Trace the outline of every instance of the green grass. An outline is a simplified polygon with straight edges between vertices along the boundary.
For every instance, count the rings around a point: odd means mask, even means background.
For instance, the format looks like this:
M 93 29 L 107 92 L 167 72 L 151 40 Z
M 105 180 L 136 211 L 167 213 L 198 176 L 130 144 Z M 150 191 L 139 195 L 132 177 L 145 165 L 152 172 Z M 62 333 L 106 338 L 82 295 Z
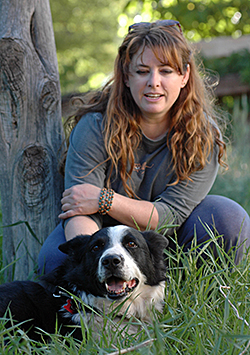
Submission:
M 50 336 L 50 342 L 32 342 L 27 335 L 17 328 L 14 331 L 14 335 L 4 327 L 4 319 L 0 324 L 0 342 L 2 350 L 1 354 L 107 354 L 120 354 L 124 353 L 149 355 L 172 354 L 228 354 L 242 354 L 247 347 L 250 339 L 250 330 L 248 324 L 250 317 L 250 283 L 249 264 L 246 258 L 236 267 L 233 262 L 234 254 L 228 256 L 217 244 L 217 252 L 219 256 L 216 261 L 212 255 L 208 243 L 200 250 L 195 247 L 185 254 L 180 247 L 175 254 L 167 252 L 166 256 L 168 264 L 165 303 L 163 314 L 153 313 L 152 324 L 142 324 L 139 320 L 131 322 L 139 325 L 139 331 L 134 335 L 126 334 L 131 324 L 126 324 L 123 332 L 113 329 L 112 315 L 105 318 L 104 325 L 100 327 L 99 334 L 85 324 L 81 325 L 83 333 L 87 337 L 82 341 L 76 341 L 70 336 L 60 336 L 59 332 Z M 206 256 L 206 260 L 202 260 L 201 252 Z M 211 232 L 211 239 L 215 239 Z M 235 313 L 236 308 L 239 315 Z M 245 353 L 250 353 L 250 349 Z

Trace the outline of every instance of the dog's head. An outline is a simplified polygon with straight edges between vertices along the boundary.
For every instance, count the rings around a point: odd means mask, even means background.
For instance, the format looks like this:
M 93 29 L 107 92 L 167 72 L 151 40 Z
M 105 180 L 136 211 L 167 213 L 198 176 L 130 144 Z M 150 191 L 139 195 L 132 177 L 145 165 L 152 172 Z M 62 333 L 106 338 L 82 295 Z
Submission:
M 159 285 L 161 281 L 165 280 L 166 267 L 164 261 L 164 250 L 168 244 L 167 238 L 153 231 L 140 232 L 132 228 L 124 226 L 117 226 L 102 229 L 91 236 L 79 236 L 61 245 L 59 249 L 69 256 L 66 262 L 65 267 L 66 272 L 64 276 L 70 284 L 75 286 L 78 290 L 84 290 L 96 296 L 106 297 L 112 300 L 120 300 L 129 295 L 142 284 L 152 286 Z

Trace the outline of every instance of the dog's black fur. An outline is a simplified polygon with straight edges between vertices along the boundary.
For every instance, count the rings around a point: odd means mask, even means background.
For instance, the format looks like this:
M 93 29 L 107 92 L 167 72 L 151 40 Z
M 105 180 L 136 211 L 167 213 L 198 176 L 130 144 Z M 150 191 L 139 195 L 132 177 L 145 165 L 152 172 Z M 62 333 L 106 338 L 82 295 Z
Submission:
M 32 339 L 41 339 L 37 327 L 48 333 L 54 333 L 56 321 L 61 333 L 72 332 L 72 328 L 68 328 L 69 325 L 80 324 L 80 314 L 74 307 L 74 301 L 71 302 L 70 294 L 75 295 L 83 300 L 83 302 L 91 307 L 103 310 L 103 301 L 108 309 L 114 300 L 121 303 L 129 296 L 135 304 L 131 309 L 131 314 L 143 318 L 146 312 L 145 307 L 156 301 L 160 310 L 163 295 L 162 286 L 165 279 L 166 267 L 164 261 L 164 250 L 168 244 L 167 238 L 152 231 L 142 232 L 123 226 L 103 228 L 91 236 L 79 236 L 61 245 L 59 249 L 68 255 L 66 261 L 59 267 L 49 274 L 42 277 L 39 282 L 27 281 L 16 281 L 0 286 L 0 317 L 9 316 L 9 310 L 16 323 L 24 322 L 21 327 L 25 330 Z M 77 328 L 74 336 L 81 339 L 81 329 Z M 132 277 L 125 279 L 127 273 L 132 274 Z M 134 290 L 138 289 L 137 294 L 133 297 Z M 149 294 L 151 298 L 147 300 Z M 65 290 L 69 291 L 68 295 Z

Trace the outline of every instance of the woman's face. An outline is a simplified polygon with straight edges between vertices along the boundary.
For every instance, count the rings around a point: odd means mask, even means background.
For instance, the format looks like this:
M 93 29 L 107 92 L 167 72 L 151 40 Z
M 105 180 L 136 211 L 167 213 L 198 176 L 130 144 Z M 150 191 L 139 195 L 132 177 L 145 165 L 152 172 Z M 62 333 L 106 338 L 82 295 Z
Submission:
M 150 48 L 146 47 L 142 55 L 142 48 L 137 52 L 132 59 L 130 66 L 130 73 L 126 82 L 126 84 L 130 89 L 132 96 L 142 113 L 142 120 L 156 123 L 168 120 L 168 112 L 179 96 L 181 90 L 186 84 L 189 78 L 189 72 L 190 70 L 189 65 L 186 72 L 184 75 L 180 75 L 175 69 L 166 64 L 162 64 L 155 56 L 153 52 Z

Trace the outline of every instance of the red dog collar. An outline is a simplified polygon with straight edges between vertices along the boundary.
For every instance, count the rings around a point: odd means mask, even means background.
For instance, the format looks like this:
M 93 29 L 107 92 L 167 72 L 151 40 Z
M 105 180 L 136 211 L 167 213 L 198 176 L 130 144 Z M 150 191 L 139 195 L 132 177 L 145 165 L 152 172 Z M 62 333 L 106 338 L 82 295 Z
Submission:
M 72 314 L 75 314 L 76 313 L 76 309 L 75 309 L 73 304 L 72 303 L 72 299 L 68 299 L 67 302 L 63 307 L 63 308 Z

